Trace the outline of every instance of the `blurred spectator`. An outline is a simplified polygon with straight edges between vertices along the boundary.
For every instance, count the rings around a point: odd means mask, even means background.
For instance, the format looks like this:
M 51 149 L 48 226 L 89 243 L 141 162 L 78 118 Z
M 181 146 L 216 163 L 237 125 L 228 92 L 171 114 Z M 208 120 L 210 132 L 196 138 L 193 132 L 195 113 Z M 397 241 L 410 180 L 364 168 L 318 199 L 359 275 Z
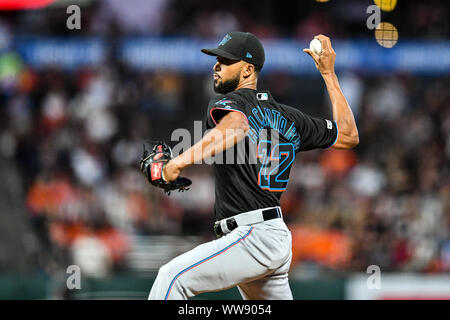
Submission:
M 45 256 L 39 268 L 49 270 L 48 265 L 76 263 L 91 276 L 104 276 L 127 268 L 127 256 L 139 237 L 165 235 L 200 235 L 210 240 L 214 238 L 212 231 L 214 195 L 213 181 L 208 165 L 195 166 L 184 173 L 194 181 L 190 191 L 169 196 L 148 186 L 137 167 L 143 142 L 166 137 L 177 128 L 186 128 L 195 120 L 204 119 L 207 101 L 213 94 L 210 75 L 173 72 L 152 72 L 136 70 L 112 60 L 104 65 L 89 69 L 82 67 L 67 71 L 54 66 L 37 70 L 25 64 L 9 46 L 11 38 L 19 35 L 58 34 L 62 29 L 54 27 L 56 16 L 66 16 L 61 8 L 2 14 L 0 24 L 0 128 L 0 156 L 19 165 L 30 220 Z M 288 188 L 281 200 L 284 217 L 293 231 L 294 268 L 308 262 L 329 270 L 362 271 L 373 263 L 388 271 L 450 272 L 450 110 L 449 75 L 424 77 L 408 74 L 376 75 L 341 74 L 341 85 L 357 119 L 361 144 L 354 150 L 324 150 L 301 153 L 296 158 Z M 367 36 L 367 30 L 361 30 L 359 1 L 348 1 L 336 6 L 305 2 L 273 5 L 267 1 L 239 3 L 239 7 L 216 0 L 200 0 L 203 10 L 197 10 L 198 0 L 106 0 L 82 8 L 83 16 L 92 17 L 83 27 L 83 33 L 111 36 L 112 44 L 121 35 L 184 35 L 216 38 L 231 30 L 245 29 L 264 37 L 310 38 L 317 33 L 345 36 Z M 316 116 L 330 111 L 328 99 L 317 102 L 324 89 L 318 78 L 277 72 L 262 76 L 261 86 L 269 89 L 279 102 L 313 108 Z M 424 35 L 434 38 L 448 38 L 448 11 L 435 2 L 429 6 L 399 1 L 391 22 L 402 21 L 401 38 Z M 348 17 L 336 22 L 335 14 Z
M 130 0 L 125 2 L 120 0 L 101 0 L 97 10 L 97 14 L 94 18 L 92 28 L 95 33 L 108 34 L 116 28 L 121 32 L 127 34 L 147 34 L 158 35 L 162 30 L 165 16 L 164 12 L 168 5 L 170 0 Z
M 72 91 L 70 82 L 60 81 L 59 86 L 44 85 L 45 77 L 37 76 L 35 88 L 40 88 L 39 95 L 24 93 L 7 98 L 9 126 L 5 127 L 0 140 L 3 152 L 23 163 L 23 172 L 35 172 L 28 189 L 27 202 L 35 229 L 46 250 L 66 251 L 93 276 L 102 276 L 126 267 L 126 255 L 133 246 L 130 236 L 166 234 L 201 235 L 212 240 L 211 226 L 213 222 L 214 187 L 212 177 L 206 165 L 190 168 L 186 173 L 194 182 L 190 191 L 166 196 L 150 187 L 136 168 L 146 129 L 160 125 L 160 119 L 151 116 L 160 111 L 169 112 L 174 129 L 185 123 L 185 114 L 168 111 L 184 108 L 184 75 L 146 73 L 135 78 L 137 87 L 150 85 L 150 89 L 136 92 L 137 97 L 123 107 L 117 97 L 124 93 L 113 89 L 129 82 L 128 77 L 116 77 L 112 68 L 94 70 Z M 376 263 L 385 270 L 448 271 L 449 207 L 448 153 L 445 149 L 449 135 L 448 114 L 445 110 L 450 98 L 444 91 L 435 91 L 446 79 L 437 80 L 424 85 L 423 103 L 430 102 L 421 109 L 413 108 L 398 78 L 381 78 L 358 78 L 358 100 L 361 104 L 359 123 L 362 145 L 354 150 L 335 150 L 313 151 L 300 154 L 293 168 L 289 187 L 281 199 L 285 218 L 293 231 L 294 267 L 305 262 L 313 262 L 326 268 L 345 270 L 359 270 Z M 95 120 L 95 114 L 109 115 L 113 130 L 99 130 L 105 122 Z M 203 117 L 204 107 L 189 105 L 192 120 Z M 36 162 L 25 163 L 23 158 L 33 152 L 36 156 Z M 129 113 L 143 121 L 134 123 L 122 114 Z M 426 107 L 443 116 L 437 118 L 425 112 Z M 381 93 L 393 98 L 398 104 L 394 106 Z M 210 90 L 197 92 L 208 99 Z M 33 106 L 40 103 L 40 112 L 33 111 Z M 33 138 L 33 145 L 22 143 L 29 138 Z M 434 92 L 436 99 L 429 99 L 429 92 Z M 147 101 L 148 107 L 142 108 L 141 101 Z M 97 249 L 100 253 L 94 258 L 90 257 Z M 154 85 L 162 90 L 154 92 Z

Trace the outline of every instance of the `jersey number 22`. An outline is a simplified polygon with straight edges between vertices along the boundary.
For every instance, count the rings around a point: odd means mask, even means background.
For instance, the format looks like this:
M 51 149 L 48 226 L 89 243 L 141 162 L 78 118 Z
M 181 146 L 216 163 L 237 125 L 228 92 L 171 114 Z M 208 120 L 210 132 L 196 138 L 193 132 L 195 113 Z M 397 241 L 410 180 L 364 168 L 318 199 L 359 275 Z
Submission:
M 257 158 L 261 160 L 261 167 L 258 178 L 258 183 L 261 188 L 273 192 L 281 192 L 286 189 L 288 184 L 290 167 L 294 161 L 295 157 L 295 151 L 292 143 L 281 143 L 275 144 L 272 148 L 272 142 L 267 140 L 261 140 L 258 145 L 257 152 Z

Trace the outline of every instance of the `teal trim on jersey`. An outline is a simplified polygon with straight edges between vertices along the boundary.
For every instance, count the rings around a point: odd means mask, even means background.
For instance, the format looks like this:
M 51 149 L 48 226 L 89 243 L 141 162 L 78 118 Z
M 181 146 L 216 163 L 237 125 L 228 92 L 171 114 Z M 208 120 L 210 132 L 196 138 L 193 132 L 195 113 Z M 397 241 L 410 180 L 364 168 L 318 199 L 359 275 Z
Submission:
M 336 127 L 336 137 L 333 143 L 328 147 L 325 149 L 332 148 L 330 147 L 334 146 L 337 141 L 339 132 L 338 131 L 338 127 L 336 121 L 332 121 L 335 123 Z

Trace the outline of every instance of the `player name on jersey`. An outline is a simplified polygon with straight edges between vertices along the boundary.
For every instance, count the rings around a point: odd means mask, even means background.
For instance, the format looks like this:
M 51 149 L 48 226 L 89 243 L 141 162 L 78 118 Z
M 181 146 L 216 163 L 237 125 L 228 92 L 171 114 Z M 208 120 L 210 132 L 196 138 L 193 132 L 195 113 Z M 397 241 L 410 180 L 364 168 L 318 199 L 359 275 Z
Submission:
M 256 106 L 256 107 L 252 109 L 252 115 L 248 116 L 249 128 L 250 126 L 248 136 L 251 141 L 256 144 L 260 135 L 262 130 L 266 129 L 270 129 L 275 130 L 283 137 L 290 142 L 294 144 L 295 149 L 298 149 L 300 146 L 300 137 L 295 126 L 293 121 L 290 125 L 288 125 L 288 120 L 283 116 L 276 110 L 271 109 L 267 108 L 261 108 L 260 106 Z

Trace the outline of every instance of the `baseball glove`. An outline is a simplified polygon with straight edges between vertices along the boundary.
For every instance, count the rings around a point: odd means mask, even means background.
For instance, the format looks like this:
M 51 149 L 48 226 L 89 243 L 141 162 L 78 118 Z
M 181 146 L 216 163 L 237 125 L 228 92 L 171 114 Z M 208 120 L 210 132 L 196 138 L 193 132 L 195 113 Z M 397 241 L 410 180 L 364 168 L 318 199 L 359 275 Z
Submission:
M 163 169 L 166 163 L 173 157 L 171 148 L 163 142 L 158 142 L 153 148 L 151 154 L 146 150 L 144 145 L 143 155 L 140 161 L 140 169 L 149 182 L 153 185 L 164 190 L 170 196 L 170 192 L 174 190 L 182 191 L 189 190 L 187 187 L 191 185 L 191 180 L 183 177 L 178 177 L 175 181 L 166 182 L 163 178 Z

